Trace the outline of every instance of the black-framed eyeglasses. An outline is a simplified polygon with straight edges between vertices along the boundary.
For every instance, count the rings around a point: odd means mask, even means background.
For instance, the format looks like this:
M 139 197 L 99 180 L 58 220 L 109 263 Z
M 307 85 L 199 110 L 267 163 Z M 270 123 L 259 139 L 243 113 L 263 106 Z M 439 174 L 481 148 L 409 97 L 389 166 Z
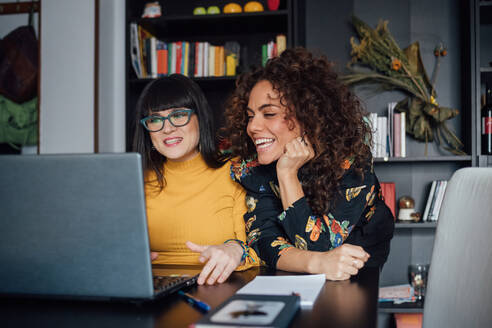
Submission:
M 165 121 L 169 120 L 170 124 L 176 127 L 181 127 L 188 124 L 190 120 L 191 116 L 195 111 L 192 109 L 180 109 L 173 112 L 166 116 L 151 115 L 140 120 L 140 122 L 148 131 L 152 132 L 156 132 L 162 130 L 164 126 Z

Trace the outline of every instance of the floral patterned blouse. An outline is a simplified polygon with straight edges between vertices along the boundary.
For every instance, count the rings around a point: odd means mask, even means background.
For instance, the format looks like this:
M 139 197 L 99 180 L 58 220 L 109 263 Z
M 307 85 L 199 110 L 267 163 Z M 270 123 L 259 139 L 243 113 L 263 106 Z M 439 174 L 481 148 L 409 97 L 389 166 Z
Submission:
M 247 212 L 244 216 L 246 224 L 247 244 L 255 250 L 265 264 L 274 268 L 281 254 L 290 247 L 315 251 L 327 251 L 339 246 L 344 242 L 363 247 L 371 256 L 366 266 L 382 266 L 388 257 L 390 242 L 393 235 L 394 225 L 393 215 L 384 202 L 379 183 L 373 169 L 372 163 L 365 168 L 363 179 L 351 168 L 351 164 L 347 159 L 342 167 L 346 170 L 339 185 L 339 192 L 327 213 L 313 213 L 305 197 L 300 198 L 287 209 L 283 210 L 276 173 L 276 162 L 269 165 L 261 165 L 255 160 L 233 160 L 231 167 L 231 177 L 246 189 Z

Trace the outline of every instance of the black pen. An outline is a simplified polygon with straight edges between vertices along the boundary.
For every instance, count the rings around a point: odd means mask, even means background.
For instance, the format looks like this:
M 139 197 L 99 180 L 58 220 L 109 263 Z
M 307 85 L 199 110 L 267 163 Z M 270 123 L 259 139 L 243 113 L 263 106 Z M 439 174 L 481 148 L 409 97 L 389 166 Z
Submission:
M 190 304 L 202 312 L 206 313 L 207 312 L 210 310 L 210 306 L 187 293 L 184 292 L 180 290 L 178 293 L 180 295 Z

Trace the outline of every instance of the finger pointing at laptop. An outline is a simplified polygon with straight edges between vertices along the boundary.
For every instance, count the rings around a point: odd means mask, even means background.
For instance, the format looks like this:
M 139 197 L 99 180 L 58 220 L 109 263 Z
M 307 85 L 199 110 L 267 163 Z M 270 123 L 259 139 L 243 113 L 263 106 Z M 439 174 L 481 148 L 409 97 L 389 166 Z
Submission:
M 201 285 L 206 283 L 210 285 L 216 282 L 223 283 L 236 268 L 241 264 L 241 260 L 243 253 L 242 247 L 237 243 L 233 241 L 218 245 L 198 245 L 187 240 L 186 245 L 192 252 L 200 253 L 199 260 L 200 262 L 205 264 L 200 274 L 197 282 Z

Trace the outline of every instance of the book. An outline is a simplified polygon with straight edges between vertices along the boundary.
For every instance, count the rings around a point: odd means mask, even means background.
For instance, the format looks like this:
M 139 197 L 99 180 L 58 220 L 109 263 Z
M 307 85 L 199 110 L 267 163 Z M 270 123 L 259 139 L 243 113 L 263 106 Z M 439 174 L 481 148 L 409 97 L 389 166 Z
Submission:
M 219 55 L 218 63 L 219 67 L 219 76 L 224 76 L 225 74 L 225 51 L 224 46 L 220 46 L 219 49 L 218 55 Z
M 138 78 L 142 78 L 140 55 L 140 51 L 138 39 L 138 27 L 136 23 L 131 23 L 130 26 L 131 59 L 132 66 L 134 70 L 137 77 Z
M 150 64 L 151 60 L 150 47 L 150 40 L 153 36 L 152 34 L 143 28 L 138 24 L 138 39 L 140 54 L 141 71 L 143 79 L 150 76 L 151 70 Z
M 175 52 L 174 47 L 174 43 L 170 42 L 172 43 L 168 43 L 168 74 L 172 74 L 173 72 L 173 52 Z
M 391 102 L 389 103 L 388 104 L 388 110 L 387 129 L 387 133 L 388 145 L 387 143 L 388 154 L 390 157 L 394 157 L 394 109 L 397 103 L 395 102 Z
M 396 303 L 411 302 L 415 301 L 414 291 L 412 286 L 409 284 L 403 284 L 401 285 L 397 285 L 382 287 L 379 288 L 378 298 L 379 302 L 392 302 Z
M 406 157 L 406 114 L 405 112 L 401 112 L 400 115 L 401 119 L 400 120 L 401 125 L 400 128 L 400 136 L 401 146 L 400 144 L 401 157 Z
M 436 187 L 434 191 L 434 194 L 429 211 L 428 218 L 427 216 L 427 221 L 434 221 L 433 216 L 433 214 L 435 210 L 434 208 L 436 207 L 438 195 L 439 195 L 439 191 L 442 185 L 441 181 L 437 180 L 436 183 Z
M 387 117 L 383 116 L 378 116 L 377 119 L 377 157 L 383 158 L 388 156 L 387 151 Z
M 436 180 L 432 181 L 432 182 L 428 197 L 424 212 L 422 217 L 422 221 L 424 222 L 428 221 L 429 212 L 431 205 L 432 202 L 435 195 L 436 194 L 434 194 L 437 182 Z
M 182 74 L 183 73 L 182 69 L 183 51 L 183 42 L 181 41 L 177 41 L 179 42 L 175 42 L 175 50 L 176 48 L 175 56 L 176 54 L 175 62 L 172 63 L 175 64 L 174 72 L 178 74 Z
M 273 51 L 274 45 L 273 47 L 274 42 L 273 41 L 269 41 L 267 44 L 267 59 L 269 59 L 273 58 Z
M 195 48 L 194 46 L 195 51 L 194 64 L 194 77 L 201 77 L 203 76 L 202 69 L 202 58 L 203 54 L 202 52 L 203 46 L 202 42 L 195 42 Z
M 371 113 L 368 115 L 368 119 L 370 123 L 372 140 L 371 149 L 372 157 L 375 158 L 377 157 L 377 113 Z
M 189 61 L 190 43 L 188 42 L 183 42 L 182 53 L 183 54 L 182 59 L 182 74 L 186 76 L 189 76 Z
M 145 59 L 146 71 L 146 77 L 148 78 L 152 78 L 152 61 L 151 42 L 151 38 L 148 38 L 144 40 L 145 55 L 146 61 Z
M 238 42 L 234 41 L 229 41 L 224 44 L 224 53 L 226 64 L 225 75 L 230 76 L 235 76 L 236 74 L 236 68 L 237 68 L 239 64 L 240 52 L 240 45 Z
M 324 274 L 318 274 L 314 275 L 298 275 L 276 276 L 258 276 L 240 289 L 236 294 L 254 294 L 277 295 L 291 295 L 293 294 L 300 295 L 301 299 L 301 307 L 305 307 L 308 308 L 313 306 L 314 302 L 325 282 L 326 278 Z
M 166 76 L 168 71 L 168 52 L 167 45 L 165 42 L 161 41 L 157 41 L 157 73 L 159 77 Z
M 226 76 L 235 76 L 236 74 L 236 63 L 235 54 L 230 54 L 226 56 Z
M 209 45 L 208 51 L 209 49 L 208 60 L 208 76 L 213 77 L 215 76 L 215 47 L 217 47 L 213 45 Z
M 158 77 L 158 72 L 157 53 L 157 40 L 155 37 L 151 37 L 150 40 L 150 69 L 150 75 L 153 79 Z
M 261 57 L 262 61 L 261 62 L 263 67 L 265 67 L 268 59 L 268 46 L 267 44 L 263 44 L 261 50 Z
M 393 132 L 394 152 L 394 157 L 401 157 L 401 114 L 399 113 L 394 113 L 393 120 L 394 121 L 393 128 Z
M 386 204 L 392 212 L 394 219 L 396 218 L 396 202 L 395 187 L 395 183 L 393 182 L 381 182 L 380 184 L 383 197 Z
M 215 46 L 215 52 L 214 56 L 215 60 L 214 65 L 214 76 L 219 77 L 224 75 L 224 61 L 225 63 L 224 56 L 224 50 L 223 46 Z
M 277 55 L 280 55 L 286 48 L 286 36 L 282 34 L 280 34 L 276 36 L 277 51 Z
M 171 54 L 171 59 L 170 64 L 171 62 L 170 71 L 170 74 L 178 73 L 176 72 L 177 62 L 177 48 L 178 50 L 177 43 L 175 42 L 172 43 Z
M 194 77 L 196 74 L 196 70 L 195 66 L 196 62 L 195 58 L 197 57 L 196 52 L 196 43 L 194 42 L 190 42 L 189 45 L 188 64 L 188 71 L 189 77 Z
M 436 204 L 434 208 L 434 210 L 432 214 L 432 221 L 437 221 L 438 219 L 440 210 L 444 196 L 447 185 L 447 181 L 443 180 L 442 182 L 441 180 L 441 185 L 436 200 Z
M 198 321 L 195 325 L 196 328 L 229 327 L 271 327 L 280 328 L 287 327 L 300 307 L 300 297 L 296 295 L 257 295 L 253 294 L 247 295 L 236 294 L 231 297 L 221 304 Z
M 204 42 L 203 51 L 203 77 L 208 77 L 209 75 L 209 59 L 210 45 L 208 42 Z

